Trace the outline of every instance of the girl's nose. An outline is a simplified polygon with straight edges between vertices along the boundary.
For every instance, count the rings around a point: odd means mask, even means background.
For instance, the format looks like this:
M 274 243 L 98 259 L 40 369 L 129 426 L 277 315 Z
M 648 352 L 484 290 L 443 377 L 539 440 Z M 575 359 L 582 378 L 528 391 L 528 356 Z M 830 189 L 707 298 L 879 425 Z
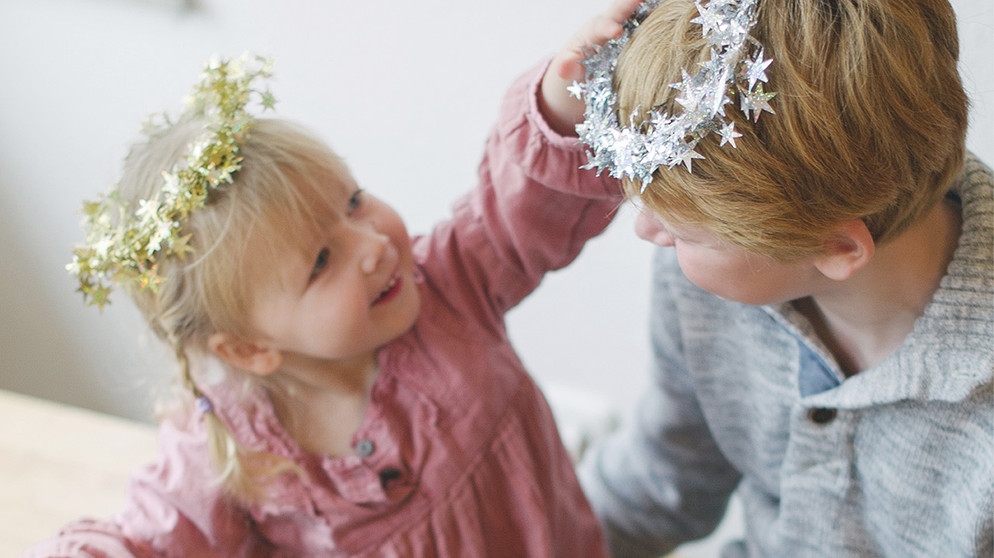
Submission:
M 357 241 L 361 243 L 360 250 L 360 267 L 362 272 L 366 274 L 370 274 L 376 271 L 384 257 L 390 242 L 389 237 L 371 226 L 363 229 L 361 233 L 357 236 Z
M 637 213 L 635 220 L 635 232 L 640 238 L 658 246 L 665 247 L 670 247 L 674 245 L 674 239 L 667 231 L 657 216 L 651 211 L 647 209 L 643 209 Z

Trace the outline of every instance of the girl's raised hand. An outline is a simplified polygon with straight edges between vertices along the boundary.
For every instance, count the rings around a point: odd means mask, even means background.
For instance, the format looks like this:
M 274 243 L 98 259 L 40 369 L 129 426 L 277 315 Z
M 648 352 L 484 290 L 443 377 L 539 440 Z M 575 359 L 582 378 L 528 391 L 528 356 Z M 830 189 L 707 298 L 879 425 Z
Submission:
M 591 19 L 565 44 L 552 61 L 543 77 L 540 92 L 539 105 L 547 122 L 556 131 L 566 136 L 576 135 L 575 126 L 583 120 L 584 102 L 571 96 L 566 88 L 575 81 L 583 81 L 585 74 L 585 69 L 582 63 L 590 49 L 620 35 L 622 31 L 622 25 L 631 15 L 642 0 L 613 0 L 606 11 Z

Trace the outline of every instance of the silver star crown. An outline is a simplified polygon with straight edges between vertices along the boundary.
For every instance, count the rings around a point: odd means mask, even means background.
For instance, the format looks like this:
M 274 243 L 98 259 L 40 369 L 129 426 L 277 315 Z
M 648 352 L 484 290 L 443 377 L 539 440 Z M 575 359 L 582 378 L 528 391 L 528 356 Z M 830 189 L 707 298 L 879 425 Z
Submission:
M 700 16 L 690 21 L 702 26 L 703 36 L 711 46 L 710 60 L 699 64 L 700 68 L 694 75 L 681 68 L 682 80 L 669 86 L 681 92 L 675 100 L 683 110 L 677 116 L 658 110 L 649 111 L 647 124 L 640 127 L 632 121 L 625 127 L 620 126 L 616 110 L 616 97 L 612 84 L 618 57 L 634 31 L 661 0 L 646 0 L 625 24 L 621 35 L 594 50 L 584 62 L 586 74 L 584 83 L 574 82 L 569 89 L 574 96 L 585 100 L 585 121 L 576 127 L 580 140 L 590 148 L 589 161 L 583 168 L 609 169 L 611 176 L 618 178 L 627 177 L 640 180 L 643 192 L 658 167 L 670 168 L 682 164 L 692 173 L 692 160 L 704 158 L 695 149 L 700 140 L 712 131 L 721 135 L 721 147 L 728 143 L 735 149 L 735 138 L 742 136 L 734 128 L 734 123 L 726 120 L 725 105 L 733 103 L 730 96 L 738 91 L 741 110 L 755 122 L 763 111 L 775 113 L 769 102 L 777 93 L 764 92 L 763 83 L 767 81 L 766 71 L 773 59 L 765 59 L 762 45 L 749 34 L 756 21 L 756 0 L 712 0 L 705 5 L 699 0 L 695 3 Z

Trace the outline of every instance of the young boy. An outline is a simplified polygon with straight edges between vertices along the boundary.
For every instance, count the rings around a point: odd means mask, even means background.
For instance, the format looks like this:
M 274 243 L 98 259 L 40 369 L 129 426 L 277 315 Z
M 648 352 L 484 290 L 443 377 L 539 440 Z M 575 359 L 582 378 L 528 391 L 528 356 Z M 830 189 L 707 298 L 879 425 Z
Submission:
M 639 236 L 662 247 L 655 262 L 652 334 L 655 362 L 653 383 L 628 427 L 586 457 L 580 479 L 607 531 L 615 556 L 658 556 L 714 530 L 733 491 L 744 505 L 745 538 L 727 546 L 722 556 L 991 556 L 994 551 L 994 403 L 992 364 L 994 341 L 994 182 L 989 168 L 964 151 L 968 103 L 957 72 L 958 47 L 954 12 L 945 0 L 710 0 L 665 0 L 631 34 L 614 65 L 588 63 L 618 95 L 609 113 L 599 113 L 598 91 L 585 90 L 589 116 L 580 136 L 593 148 L 592 164 L 624 178 L 627 193 L 646 207 L 636 224 Z M 592 58 L 615 56 L 606 48 Z

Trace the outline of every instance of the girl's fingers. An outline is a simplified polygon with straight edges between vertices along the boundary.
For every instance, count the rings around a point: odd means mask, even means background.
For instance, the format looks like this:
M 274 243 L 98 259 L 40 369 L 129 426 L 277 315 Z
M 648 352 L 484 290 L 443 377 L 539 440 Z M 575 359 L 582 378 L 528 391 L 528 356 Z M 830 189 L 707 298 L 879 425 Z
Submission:
M 619 25 L 625 21 L 630 17 L 642 0 L 614 0 L 610 5 L 604 15 L 608 18 L 618 23 Z
M 622 25 L 629 17 L 642 0 L 614 0 L 605 12 L 588 21 L 579 32 L 575 34 L 557 58 L 553 69 L 560 78 L 569 81 L 582 81 L 585 76 L 585 69 L 582 62 L 591 49 L 619 36 L 623 29 Z

